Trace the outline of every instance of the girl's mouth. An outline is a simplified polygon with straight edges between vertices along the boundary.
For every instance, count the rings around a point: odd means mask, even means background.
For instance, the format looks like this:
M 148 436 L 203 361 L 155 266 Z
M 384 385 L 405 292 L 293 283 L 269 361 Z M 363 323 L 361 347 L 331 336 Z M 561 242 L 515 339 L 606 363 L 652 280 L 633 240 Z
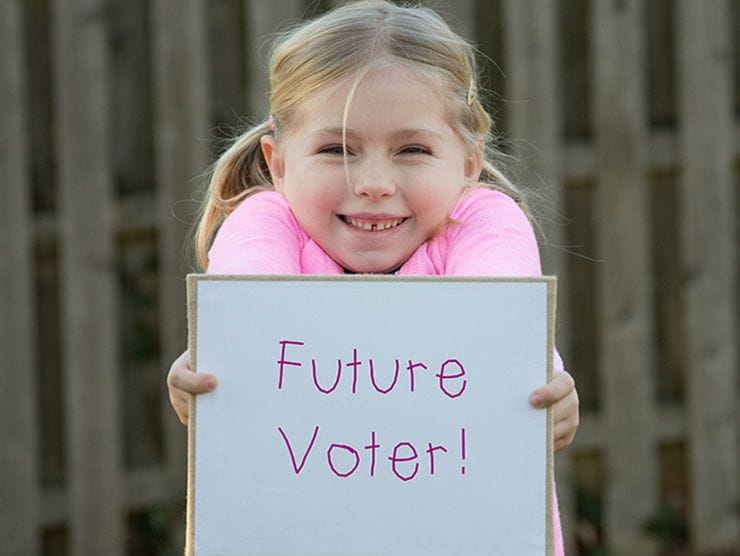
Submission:
M 375 218 L 371 219 L 356 217 L 352 217 L 344 215 L 339 215 L 340 219 L 347 224 L 357 229 L 365 231 L 373 231 L 375 232 L 387 230 L 394 228 L 398 226 L 407 220 L 406 216 L 401 218 L 377 219 Z

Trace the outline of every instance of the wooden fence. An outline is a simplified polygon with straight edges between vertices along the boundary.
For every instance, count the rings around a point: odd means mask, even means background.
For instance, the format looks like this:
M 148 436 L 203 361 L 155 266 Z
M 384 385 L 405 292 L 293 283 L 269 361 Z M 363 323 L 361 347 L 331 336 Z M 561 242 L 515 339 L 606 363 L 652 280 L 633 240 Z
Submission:
M 238 128 L 242 117 L 265 118 L 264 36 L 280 25 L 328 8 L 332 2 L 296 0 L 3 0 L 0 4 L 0 284 L 0 555 L 176 554 L 181 551 L 185 476 L 184 428 L 174 418 L 163 387 L 166 369 L 185 344 L 185 238 L 198 206 L 193 198 L 228 126 Z M 582 423 L 575 444 L 555 459 L 568 554 L 731 554 L 740 544 L 738 261 L 740 68 L 740 5 L 732 0 L 434 0 L 433 4 L 498 64 L 486 63 L 488 85 L 499 94 L 488 99 L 499 128 L 527 167 L 519 177 L 540 192 L 545 270 L 560 277 L 558 343 L 582 396 Z

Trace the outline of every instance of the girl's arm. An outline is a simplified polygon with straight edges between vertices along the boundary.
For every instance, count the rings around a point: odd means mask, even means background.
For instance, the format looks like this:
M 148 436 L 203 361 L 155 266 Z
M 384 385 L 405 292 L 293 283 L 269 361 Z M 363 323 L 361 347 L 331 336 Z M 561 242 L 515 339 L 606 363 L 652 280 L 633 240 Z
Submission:
M 255 194 L 241 202 L 237 207 L 224 221 L 217 233 L 209 253 L 208 274 L 300 274 L 300 256 L 303 239 L 300 229 L 283 196 L 278 193 L 265 191 Z M 184 351 L 173 363 L 168 374 L 167 383 L 171 405 L 182 423 L 187 425 L 190 396 L 212 391 L 217 385 L 216 377 L 209 373 L 193 372 L 188 363 L 188 352 Z
M 529 220 L 513 199 L 503 193 L 485 188 L 481 188 L 473 191 L 458 204 L 450 217 L 458 224 L 452 224 L 447 251 L 445 274 L 451 275 L 524 277 L 542 275 L 539 252 L 535 235 Z M 579 401 L 573 378 L 565 370 L 559 353 L 555 350 L 553 379 L 532 394 L 530 401 L 534 407 L 553 408 L 555 449 L 559 451 L 572 443 L 579 423 Z
M 518 277 L 542 276 L 538 246 L 532 227 L 527 217 L 511 197 L 501 192 L 482 187 L 472 191 L 457 204 L 450 217 L 452 221 L 446 253 L 445 274 L 452 275 Z
M 217 233 L 209 253 L 209 262 L 207 272 L 212 274 L 300 274 L 300 253 L 303 241 L 303 233 L 288 206 L 284 196 L 272 190 L 256 193 L 242 201 L 224 221 Z

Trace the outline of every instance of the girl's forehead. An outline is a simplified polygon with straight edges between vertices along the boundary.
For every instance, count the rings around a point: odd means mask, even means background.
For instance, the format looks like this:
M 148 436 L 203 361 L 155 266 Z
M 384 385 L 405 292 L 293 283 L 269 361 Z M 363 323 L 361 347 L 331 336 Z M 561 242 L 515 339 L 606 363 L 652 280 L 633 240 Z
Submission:
M 371 118 L 375 116 L 381 117 L 388 111 L 396 112 L 403 116 L 424 115 L 429 118 L 437 117 L 446 120 L 444 116 L 444 98 L 430 78 L 401 65 L 393 65 L 374 68 L 366 72 L 348 76 L 327 84 L 308 98 L 299 107 L 295 123 L 299 125 L 320 120 L 332 120 L 342 122 L 346 110 L 349 121 L 358 117 Z

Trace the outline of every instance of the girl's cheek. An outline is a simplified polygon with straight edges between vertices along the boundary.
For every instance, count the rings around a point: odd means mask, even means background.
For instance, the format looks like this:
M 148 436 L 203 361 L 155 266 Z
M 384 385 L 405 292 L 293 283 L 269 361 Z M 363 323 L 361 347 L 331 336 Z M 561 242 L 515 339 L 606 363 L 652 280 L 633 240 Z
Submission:
M 336 211 L 340 200 L 340 196 L 333 186 L 328 185 L 314 189 L 307 197 L 306 201 L 313 206 L 316 211 L 323 213 L 332 213 Z

